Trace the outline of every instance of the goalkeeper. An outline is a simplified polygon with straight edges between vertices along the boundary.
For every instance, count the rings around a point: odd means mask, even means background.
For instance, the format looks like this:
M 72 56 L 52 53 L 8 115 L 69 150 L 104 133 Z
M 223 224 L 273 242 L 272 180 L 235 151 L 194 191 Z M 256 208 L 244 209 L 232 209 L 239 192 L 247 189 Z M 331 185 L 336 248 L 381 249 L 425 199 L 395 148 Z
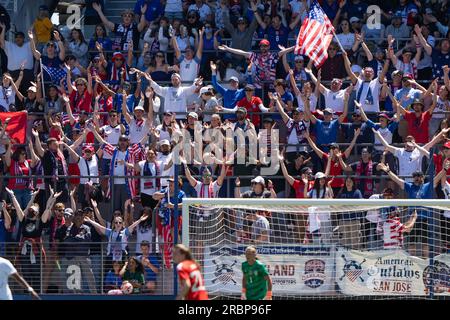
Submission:
M 243 280 L 242 281 L 242 300 L 272 300 L 272 281 L 267 269 L 263 263 L 259 261 L 256 255 L 257 253 L 255 246 L 248 246 L 245 251 L 246 261 L 242 263 Z

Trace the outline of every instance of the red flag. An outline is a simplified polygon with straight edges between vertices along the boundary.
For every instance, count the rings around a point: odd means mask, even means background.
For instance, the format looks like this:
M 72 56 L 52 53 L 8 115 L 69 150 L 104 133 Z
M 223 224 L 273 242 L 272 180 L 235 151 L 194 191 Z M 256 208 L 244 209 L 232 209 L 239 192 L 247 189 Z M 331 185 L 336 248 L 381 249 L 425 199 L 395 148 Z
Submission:
M 7 118 L 11 118 L 6 128 L 6 131 L 9 137 L 13 139 L 20 144 L 26 144 L 27 120 L 27 113 L 23 111 L 21 112 L 0 112 L 0 119 L 3 124 Z
M 333 37 L 334 28 L 331 22 L 318 3 L 314 0 L 311 4 L 308 16 L 304 21 L 300 30 L 297 40 L 295 51 L 296 54 L 300 54 L 308 56 L 314 63 L 315 67 L 320 67 L 328 57 L 327 49 Z

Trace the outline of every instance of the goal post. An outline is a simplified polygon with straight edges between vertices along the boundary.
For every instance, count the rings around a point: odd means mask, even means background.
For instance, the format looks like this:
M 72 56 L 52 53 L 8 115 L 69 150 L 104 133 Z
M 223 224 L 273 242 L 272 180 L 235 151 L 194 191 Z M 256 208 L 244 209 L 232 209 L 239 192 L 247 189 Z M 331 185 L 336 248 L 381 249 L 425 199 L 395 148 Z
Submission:
M 245 261 L 245 248 L 251 244 L 256 247 L 260 261 L 265 264 L 272 279 L 274 298 L 298 299 L 380 298 L 395 298 L 420 297 L 425 298 L 450 297 L 450 273 L 449 234 L 450 200 L 394 199 L 274 199 L 188 198 L 182 201 L 182 242 L 191 248 L 204 273 L 206 287 L 212 297 L 222 299 L 239 298 L 242 280 L 241 263 Z

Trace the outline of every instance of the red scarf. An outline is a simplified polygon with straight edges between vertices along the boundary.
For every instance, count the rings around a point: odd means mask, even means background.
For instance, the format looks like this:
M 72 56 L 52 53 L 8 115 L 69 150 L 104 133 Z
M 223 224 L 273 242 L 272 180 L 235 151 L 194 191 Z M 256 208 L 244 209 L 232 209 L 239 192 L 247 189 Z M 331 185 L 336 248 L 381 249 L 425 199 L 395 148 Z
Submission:
M 359 161 L 357 165 L 356 172 L 357 174 L 361 176 L 364 171 L 364 176 L 372 176 L 373 174 L 373 163 L 371 159 L 363 169 L 362 161 Z M 366 178 L 368 179 L 364 179 L 364 186 L 363 195 L 365 196 L 369 196 L 373 194 L 373 179 Z M 356 181 L 357 185 L 358 183 L 359 185 L 360 181 L 358 178 Z
M 208 194 L 207 198 L 214 198 L 213 182 L 210 182 L 209 186 L 208 184 Z M 204 198 L 204 188 L 205 184 L 203 182 L 201 185 L 200 194 L 200 198 Z

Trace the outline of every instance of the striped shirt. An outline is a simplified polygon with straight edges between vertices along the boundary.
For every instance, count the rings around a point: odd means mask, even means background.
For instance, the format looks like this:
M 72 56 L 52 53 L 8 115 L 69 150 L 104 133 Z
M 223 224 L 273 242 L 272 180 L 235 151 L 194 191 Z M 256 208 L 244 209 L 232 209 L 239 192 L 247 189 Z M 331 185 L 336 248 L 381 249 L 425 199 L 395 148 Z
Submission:
M 397 217 L 393 218 L 389 218 L 384 222 L 383 226 L 384 248 L 387 249 L 401 248 L 403 244 L 403 235 L 405 227 L 400 221 L 400 218 Z

